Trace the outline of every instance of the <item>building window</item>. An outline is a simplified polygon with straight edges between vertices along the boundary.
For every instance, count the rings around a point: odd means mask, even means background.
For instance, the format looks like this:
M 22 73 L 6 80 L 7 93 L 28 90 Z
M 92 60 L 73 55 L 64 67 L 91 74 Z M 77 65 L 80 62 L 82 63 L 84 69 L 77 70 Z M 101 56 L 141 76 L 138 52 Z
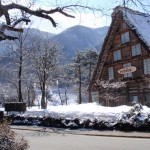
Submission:
M 135 44 L 137 45 L 132 46 L 132 56 L 142 55 L 141 54 L 141 45 L 139 44 Z
M 138 96 L 137 95 L 134 95 L 130 96 L 130 101 L 131 103 L 135 103 L 138 102 Z
M 125 73 L 124 76 L 124 78 L 132 77 L 132 73 L 130 71 L 129 73 Z M 123 64 L 123 68 L 128 67 L 132 66 L 131 65 L 131 63 L 125 63 L 127 64 Z
M 146 95 L 146 103 L 150 103 L 150 95 Z
M 119 50 L 115 51 L 114 51 L 113 55 L 114 57 L 114 61 L 121 60 L 121 51 Z
M 129 32 L 126 32 L 122 34 L 121 37 L 121 42 L 122 44 L 126 43 L 130 41 L 129 34 Z
M 146 59 L 144 59 L 144 74 L 150 74 L 150 58 Z
M 113 67 L 109 67 L 108 70 L 108 72 L 109 80 L 114 79 L 114 74 Z

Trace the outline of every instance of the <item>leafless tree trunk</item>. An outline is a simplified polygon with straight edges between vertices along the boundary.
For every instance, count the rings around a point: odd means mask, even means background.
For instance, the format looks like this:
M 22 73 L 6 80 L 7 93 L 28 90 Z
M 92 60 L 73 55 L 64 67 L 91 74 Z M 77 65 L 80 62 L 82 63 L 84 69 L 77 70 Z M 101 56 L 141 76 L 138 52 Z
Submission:
M 25 77 L 24 73 L 23 73 L 26 67 L 25 64 L 26 61 L 29 61 L 27 60 L 29 55 L 28 48 L 27 49 L 29 42 L 28 44 L 27 37 L 29 36 L 28 32 L 29 28 L 24 35 L 21 33 L 19 33 L 18 38 L 17 40 L 12 43 L 13 47 L 12 48 L 12 54 L 15 55 L 15 58 L 13 58 L 13 62 L 16 66 L 16 68 L 18 71 L 18 96 L 19 102 L 23 102 L 23 95 L 22 91 L 23 79 L 25 83 Z M 18 66 L 18 70 L 17 68 Z
M 22 51 L 22 39 L 20 42 L 20 50 L 19 63 L 19 70 L 18 74 L 19 72 L 18 77 L 18 87 L 19 93 L 18 94 L 19 102 L 23 102 L 22 93 L 22 72 L 23 62 L 23 58 L 22 54 L 23 56 Z
M 47 104 L 46 93 L 46 79 L 47 81 L 46 76 L 46 71 L 44 68 L 43 75 L 43 79 L 41 88 L 42 92 L 41 105 L 43 109 L 47 108 Z M 45 62 L 46 65 L 46 60 L 44 60 Z M 46 66 L 45 67 L 46 69 Z
M 34 86 L 31 80 L 31 83 L 27 83 L 30 85 L 27 85 L 27 92 L 28 98 L 27 96 L 28 107 L 32 107 L 34 103 L 35 97 L 35 91 Z
M 61 92 L 58 86 L 58 92 L 61 103 L 62 106 L 63 104 L 63 99 L 61 95 Z
M 23 89 L 25 86 L 25 80 L 28 78 L 25 78 L 25 70 L 30 69 L 32 69 L 27 66 L 26 62 L 30 60 L 28 58 L 29 54 L 28 47 L 29 41 L 27 40 L 28 32 L 29 28 L 24 34 L 20 33 L 18 33 L 18 39 L 14 41 L 8 41 L 8 43 L 6 43 L 6 48 L 8 49 L 9 53 L 6 57 L 8 62 L 6 62 L 1 70 L 1 73 L 3 73 L 3 79 L 4 77 L 6 81 L 10 83 L 15 87 L 16 87 L 18 96 L 18 100 L 19 102 L 23 102 L 24 100 L 23 95 L 24 91 Z
M 79 97 L 79 104 L 83 103 L 82 102 L 82 79 L 81 75 L 82 77 L 81 72 L 81 60 L 79 52 L 77 55 L 77 64 L 78 76 L 79 82 L 78 80 L 79 84 L 79 88 L 78 86 L 79 93 L 78 91 L 79 94 L 78 99 Z
M 58 48 L 57 44 L 56 44 L 49 39 L 49 37 L 45 36 L 38 37 L 38 36 L 32 39 L 33 40 L 31 48 L 31 53 L 30 57 L 32 61 L 35 73 L 37 77 L 40 89 L 42 94 L 41 101 L 41 107 L 42 109 L 46 109 L 47 107 L 46 90 L 49 85 L 48 84 L 52 83 L 52 79 L 56 69 L 57 69 L 57 64 L 58 52 L 59 48 Z
M 65 87 L 65 99 L 66 105 L 68 105 L 68 101 L 67 92 L 67 87 Z

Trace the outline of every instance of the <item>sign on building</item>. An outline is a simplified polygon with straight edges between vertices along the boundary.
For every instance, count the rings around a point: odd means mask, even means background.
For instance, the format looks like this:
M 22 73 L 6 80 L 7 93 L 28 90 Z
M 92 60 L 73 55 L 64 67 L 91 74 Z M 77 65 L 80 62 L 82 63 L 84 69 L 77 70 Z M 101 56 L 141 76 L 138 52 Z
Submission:
M 128 73 L 135 72 L 137 68 L 134 66 L 128 66 L 130 67 L 125 67 L 118 70 L 119 75 L 120 74 L 124 74 Z

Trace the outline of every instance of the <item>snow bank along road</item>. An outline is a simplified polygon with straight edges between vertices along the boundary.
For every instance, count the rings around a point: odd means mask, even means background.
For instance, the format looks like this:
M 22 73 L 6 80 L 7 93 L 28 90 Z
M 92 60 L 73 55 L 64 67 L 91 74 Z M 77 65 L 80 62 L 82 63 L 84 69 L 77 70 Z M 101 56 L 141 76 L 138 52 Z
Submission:
M 119 137 L 93 136 L 99 134 L 95 134 L 97 132 L 95 131 L 91 131 L 87 132 L 83 131 L 79 131 L 76 133 L 82 133 L 83 134 L 67 134 L 65 134 L 69 132 L 63 131 L 64 130 L 58 131 L 53 129 L 53 132 L 49 132 L 47 131 L 51 129 L 46 129 L 38 130 L 39 128 L 35 130 L 24 130 L 16 130 L 14 127 L 15 132 L 20 136 L 24 136 L 29 142 L 30 147 L 29 150 L 61 150 L 88 150 L 99 150 L 97 149 L 104 150 L 140 150 L 144 149 L 145 150 L 149 150 L 150 144 L 150 139 L 146 138 L 129 138 Z M 83 133 L 88 133 L 92 133 L 93 132 L 94 134 L 86 135 L 88 134 L 84 135 Z M 141 133 L 141 135 L 144 134 L 145 133 Z M 137 133 L 133 133 L 134 135 Z M 145 135 L 147 135 L 146 132 Z
M 53 127 L 77 129 L 84 128 L 98 130 L 110 130 L 131 131 L 149 131 L 150 133 L 150 108 L 145 106 L 143 106 L 140 104 L 136 104 L 133 106 L 126 106 L 110 107 L 106 107 L 99 105 L 95 103 L 86 103 L 88 104 L 84 104 L 76 105 L 78 104 L 63 106 L 48 106 L 47 110 L 43 109 L 40 109 L 36 107 L 33 107 L 27 110 L 25 113 L 21 114 L 14 114 L 10 115 L 12 121 L 11 124 L 14 125 L 21 125 L 46 126 Z

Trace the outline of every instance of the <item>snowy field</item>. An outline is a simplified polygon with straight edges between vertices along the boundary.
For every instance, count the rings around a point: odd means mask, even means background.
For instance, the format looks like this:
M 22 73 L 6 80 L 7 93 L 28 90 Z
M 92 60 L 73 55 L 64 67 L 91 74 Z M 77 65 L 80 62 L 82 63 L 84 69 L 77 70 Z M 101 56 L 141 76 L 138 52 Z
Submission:
M 49 117 L 59 119 L 59 118 L 63 118 L 73 120 L 77 118 L 80 120 L 86 120 L 88 119 L 92 121 L 95 119 L 100 120 L 106 121 L 113 122 L 117 121 L 124 117 L 128 114 L 131 114 L 130 117 L 134 115 L 137 115 L 140 111 L 140 119 L 142 119 L 142 120 L 146 118 L 150 115 L 150 108 L 146 107 L 148 106 L 142 106 L 137 112 L 137 106 L 139 107 L 137 103 L 135 106 L 126 106 L 126 105 L 115 107 L 108 107 L 102 106 L 96 103 L 91 103 L 77 104 L 77 97 L 75 94 L 71 93 L 68 95 L 67 94 L 68 100 L 68 105 L 64 105 L 62 106 L 60 102 L 61 102 L 57 89 L 54 88 L 52 94 L 51 92 L 53 101 L 48 101 L 48 105 L 46 110 L 39 109 L 38 105 L 31 108 L 28 108 L 26 112 L 22 115 L 25 117 Z M 40 103 L 40 99 L 41 99 L 39 96 L 38 102 Z
M 50 104 L 47 107 L 47 109 L 40 109 L 39 106 L 35 106 L 30 108 L 27 108 L 27 111 L 21 114 L 12 112 L 8 114 L 13 118 L 11 118 L 13 126 L 14 125 L 30 125 L 54 127 L 63 128 L 77 129 L 80 128 L 87 128 L 99 130 L 115 130 L 134 131 L 132 130 L 141 131 L 150 131 L 150 108 L 146 106 L 143 106 L 139 104 L 135 104 L 134 106 L 128 106 L 124 105 L 116 107 L 108 107 L 102 106 L 96 103 L 86 103 L 82 104 L 72 103 L 73 104 L 65 105 L 59 105 L 55 106 Z M 4 110 L 3 108 L 0 110 Z
M 33 107 L 28 109 L 23 115 L 23 116 L 34 117 L 43 117 L 62 118 L 67 118 L 72 120 L 76 118 L 80 119 L 80 120 L 84 119 L 88 119 L 92 120 L 96 118 L 97 119 L 113 121 L 119 119 L 126 114 L 130 113 L 132 111 L 133 107 L 124 105 L 123 106 L 113 107 L 107 107 L 101 106 L 95 103 L 89 103 L 85 104 L 76 104 L 68 105 L 50 106 L 45 110 L 40 109 L 37 107 Z M 142 108 L 140 111 L 142 115 L 143 119 L 149 115 L 150 113 L 150 108 L 143 106 L 143 110 Z
M 47 109 L 40 109 L 39 106 L 34 106 L 30 108 L 27 108 L 27 110 L 25 113 L 21 114 L 21 116 L 28 117 L 41 117 L 39 118 L 45 117 L 49 117 L 58 119 L 60 118 L 64 118 L 73 120 L 77 118 L 81 120 L 87 119 L 94 120 L 94 119 L 101 120 L 109 121 L 114 122 L 118 120 L 118 119 L 122 119 L 125 115 L 129 114 L 134 113 L 134 115 L 137 115 L 137 113 L 140 113 L 140 120 L 144 120 L 146 118 L 150 115 L 150 108 L 146 106 L 142 106 L 142 108 L 137 110 L 137 109 L 134 107 L 138 105 L 132 106 L 128 106 L 124 105 L 115 107 L 108 107 L 102 106 L 96 103 L 88 103 L 84 104 L 79 104 L 61 105 L 54 106 L 48 105 Z M 0 108 L 1 111 L 4 111 L 4 108 Z M 19 114 L 18 112 L 17 114 Z

